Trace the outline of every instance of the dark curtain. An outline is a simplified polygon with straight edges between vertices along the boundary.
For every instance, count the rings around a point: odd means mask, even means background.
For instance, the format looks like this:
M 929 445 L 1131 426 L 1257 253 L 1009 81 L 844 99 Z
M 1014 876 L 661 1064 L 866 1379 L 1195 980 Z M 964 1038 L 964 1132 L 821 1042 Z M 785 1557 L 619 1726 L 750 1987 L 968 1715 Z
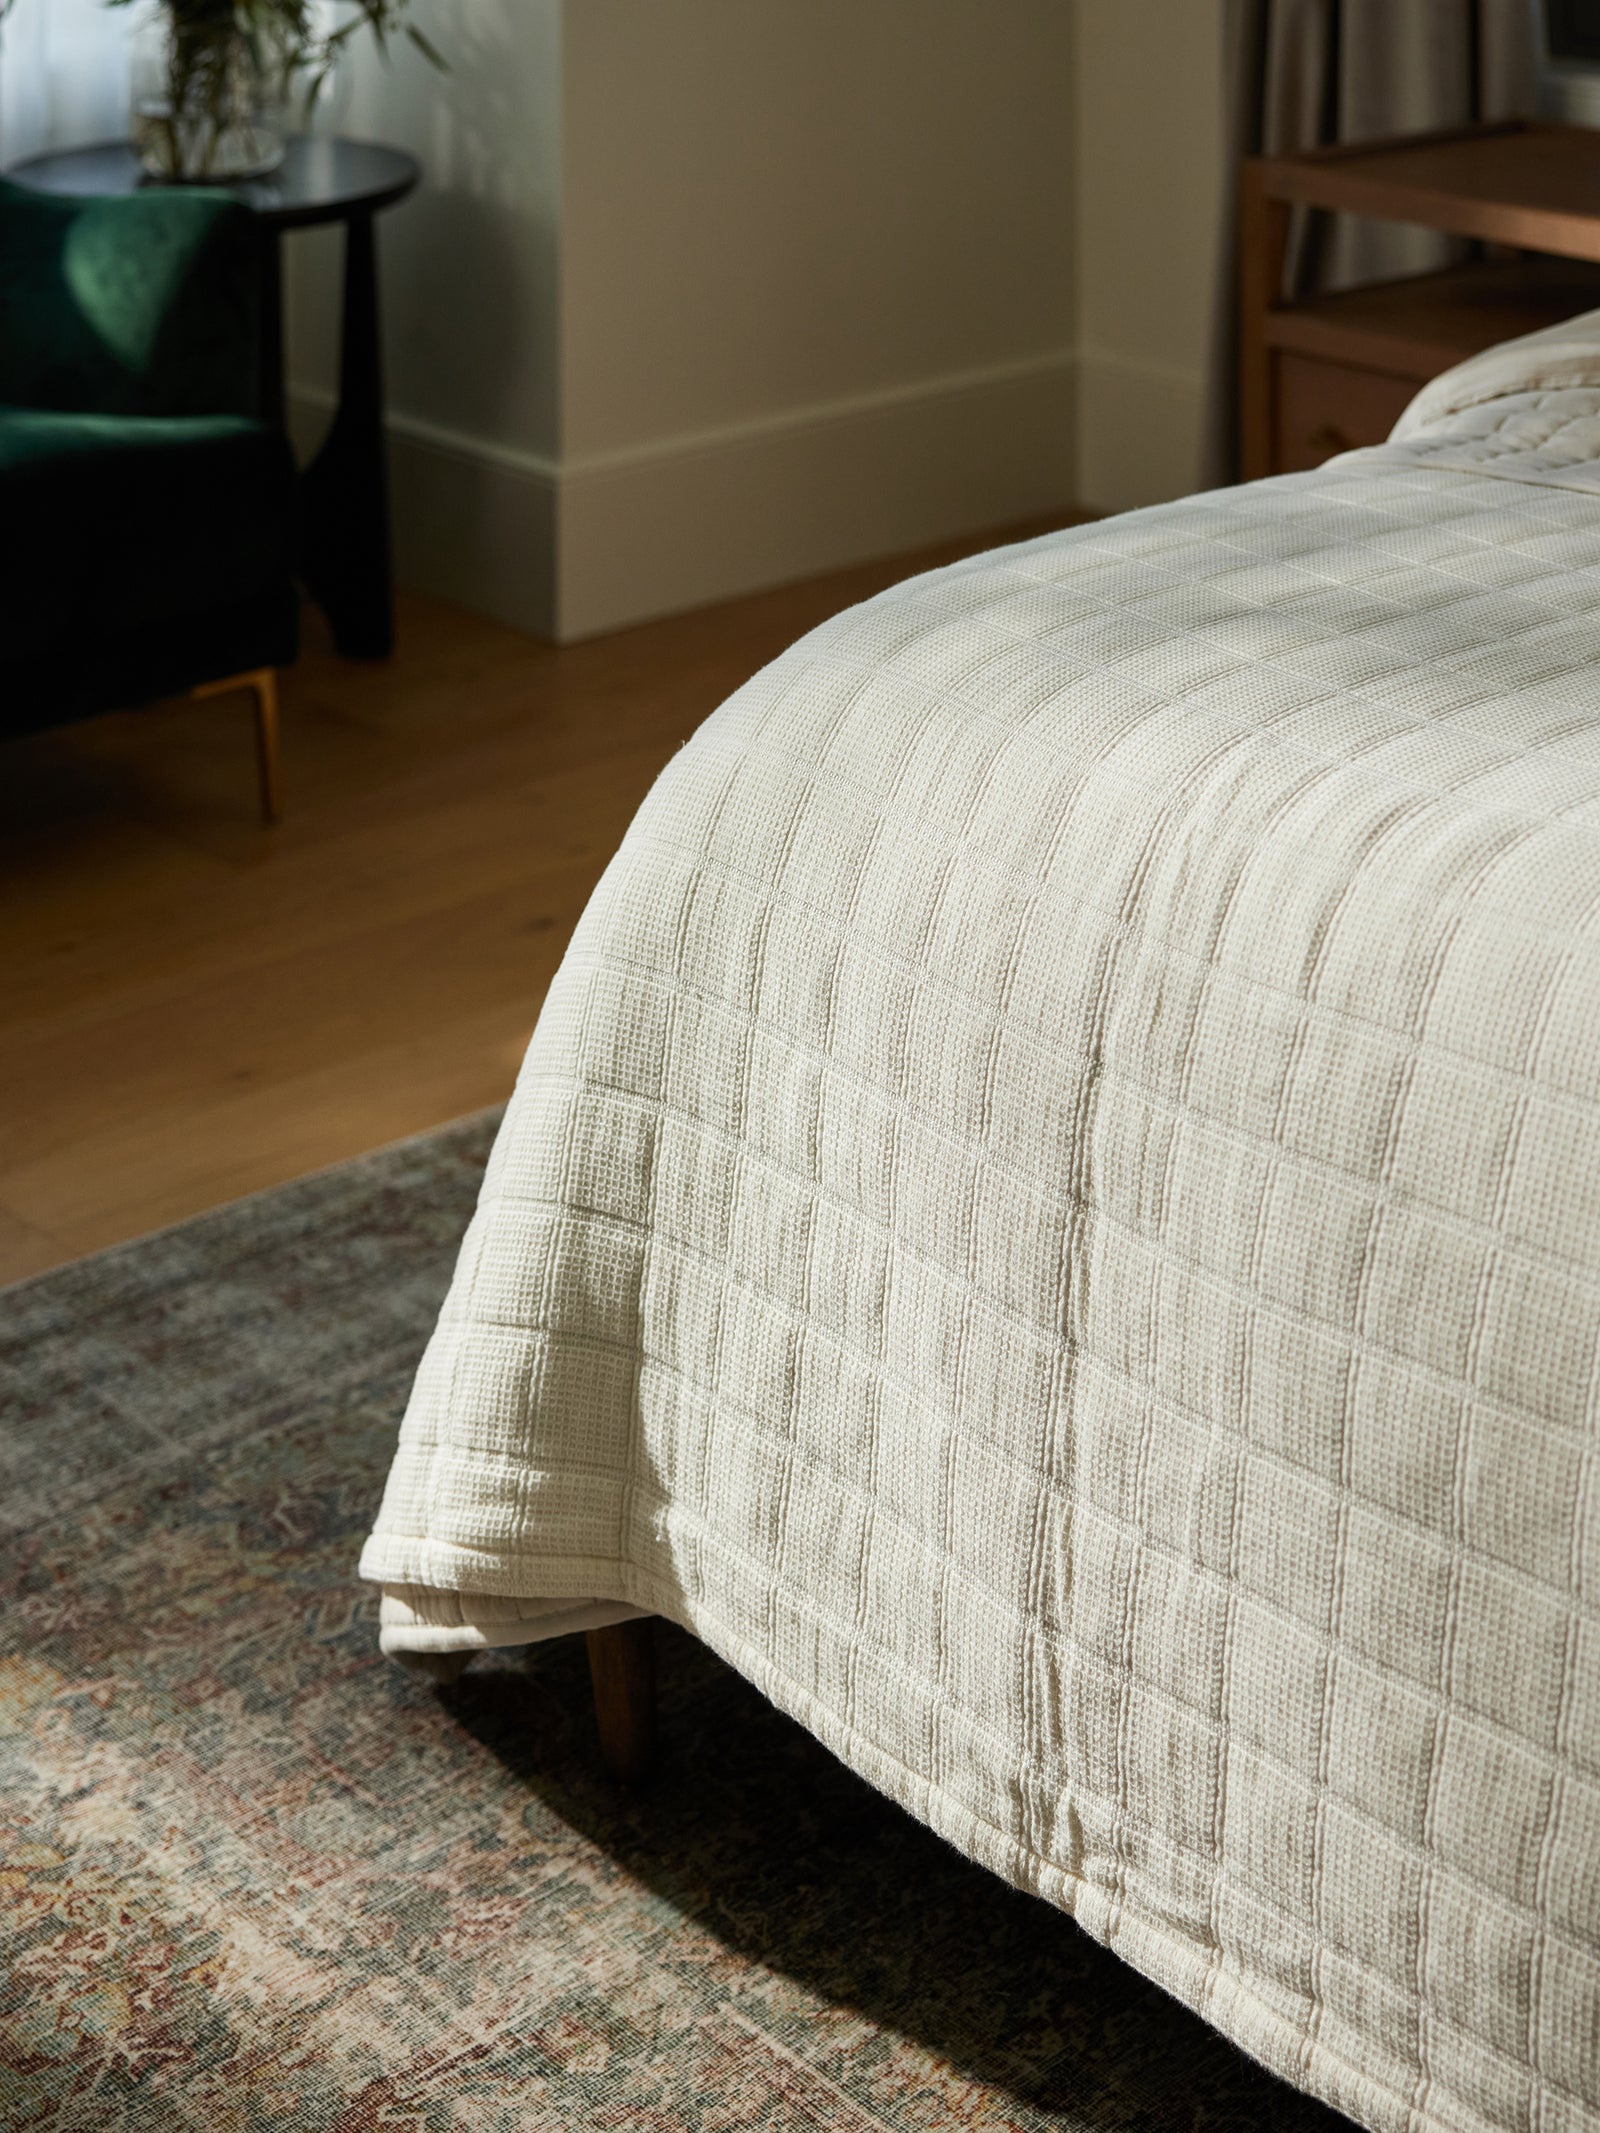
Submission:
M 1225 0 L 1226 72 L 1229 100 L 1227 142 L 1232 170 L 1242 158 L 1423 131 L 1529 112 L 1535 107 L 1535 0 Z M 1432 232 L 1314 212 L 1299 216 L 1291 243 L 1286 296 L 1429 270 L 1461 255 L 1460 243 Z M 1207 481 L 1214 486 L 1237 478 L 1236 333 L 1237 283 L 1236 223 L 1230 186 L 1212 369 Z

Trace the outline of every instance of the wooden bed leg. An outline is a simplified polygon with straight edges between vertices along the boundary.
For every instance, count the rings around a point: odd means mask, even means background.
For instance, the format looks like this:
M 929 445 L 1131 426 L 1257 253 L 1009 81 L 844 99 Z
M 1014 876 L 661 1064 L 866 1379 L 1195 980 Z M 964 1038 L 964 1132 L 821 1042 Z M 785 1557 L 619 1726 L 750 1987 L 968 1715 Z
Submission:
M 653 1761 L 655 1734 L 655 1669 L 652 1619 L 644 1616 L 587 1632 L 587 1645 L 602 1758 L 610 1774 L 624 1784 L 639 1784 L 648 1775 Z

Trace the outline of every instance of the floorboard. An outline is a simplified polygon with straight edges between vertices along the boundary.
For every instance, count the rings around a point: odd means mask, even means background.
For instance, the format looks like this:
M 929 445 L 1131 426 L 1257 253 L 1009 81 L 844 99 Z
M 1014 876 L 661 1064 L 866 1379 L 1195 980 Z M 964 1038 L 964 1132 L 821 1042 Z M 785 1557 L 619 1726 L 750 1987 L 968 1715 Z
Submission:
M 157 706 L 0 747 L 0 1281 L 15 1279 L 493 1103 L 508 1092 L 543 995 L 583 904 L 648 786 L 670 755 L 729 692 L 807 628 L 908 574 L 1044 527 L 1033 525 L 854 569 L 570 647 L 554 647 L 419 595 L 402 595 L 398 654 L 380 665 L 340 661 L 310 618 L 306 650 L 283 689 L 284 822 L 269 831 L 256 822 L 251 726 L 245 699 Z

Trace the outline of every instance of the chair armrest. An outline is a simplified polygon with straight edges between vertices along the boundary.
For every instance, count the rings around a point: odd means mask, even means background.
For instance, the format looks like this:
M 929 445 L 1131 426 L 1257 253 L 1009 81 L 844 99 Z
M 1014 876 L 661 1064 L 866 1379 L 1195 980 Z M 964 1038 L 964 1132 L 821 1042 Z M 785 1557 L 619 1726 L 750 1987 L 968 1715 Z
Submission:
M 158 187 L 125 196 L 73 198 L 43 195 L 0 179 L 0 404 L 68 412 L 171 416 L 257 413 L 260 405 L 259 356 L 261 233 L 252 212 L 226 193 Z

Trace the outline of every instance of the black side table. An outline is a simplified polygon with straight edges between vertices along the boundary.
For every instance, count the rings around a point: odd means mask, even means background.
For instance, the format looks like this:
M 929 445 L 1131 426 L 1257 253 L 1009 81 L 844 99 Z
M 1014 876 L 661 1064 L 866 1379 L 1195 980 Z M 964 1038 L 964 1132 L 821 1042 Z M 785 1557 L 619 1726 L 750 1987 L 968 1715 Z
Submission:
M 421 175 L 416 159 L 395 148 L 330 137 L 292 136 L 282 166 L 267 177 L 227 187 L 256 212 L 263 226 L 263 415 L 281 426 L 285 409 L 280 243 L 284 231 L 335 222 L 346 225 L 339 403 L 322 448 L 302 474 L 301 576 L 327 615 L 340 652 L 353 657 L 385 657 L 393 646 L 393 603 L 375 234 L 375 215 L 413 190 Z M 29 157 L 6 173 L 14 182 L 40 191 L 78 196 L 124 194 L 150 182 L 128 143 L 111 143 Z

